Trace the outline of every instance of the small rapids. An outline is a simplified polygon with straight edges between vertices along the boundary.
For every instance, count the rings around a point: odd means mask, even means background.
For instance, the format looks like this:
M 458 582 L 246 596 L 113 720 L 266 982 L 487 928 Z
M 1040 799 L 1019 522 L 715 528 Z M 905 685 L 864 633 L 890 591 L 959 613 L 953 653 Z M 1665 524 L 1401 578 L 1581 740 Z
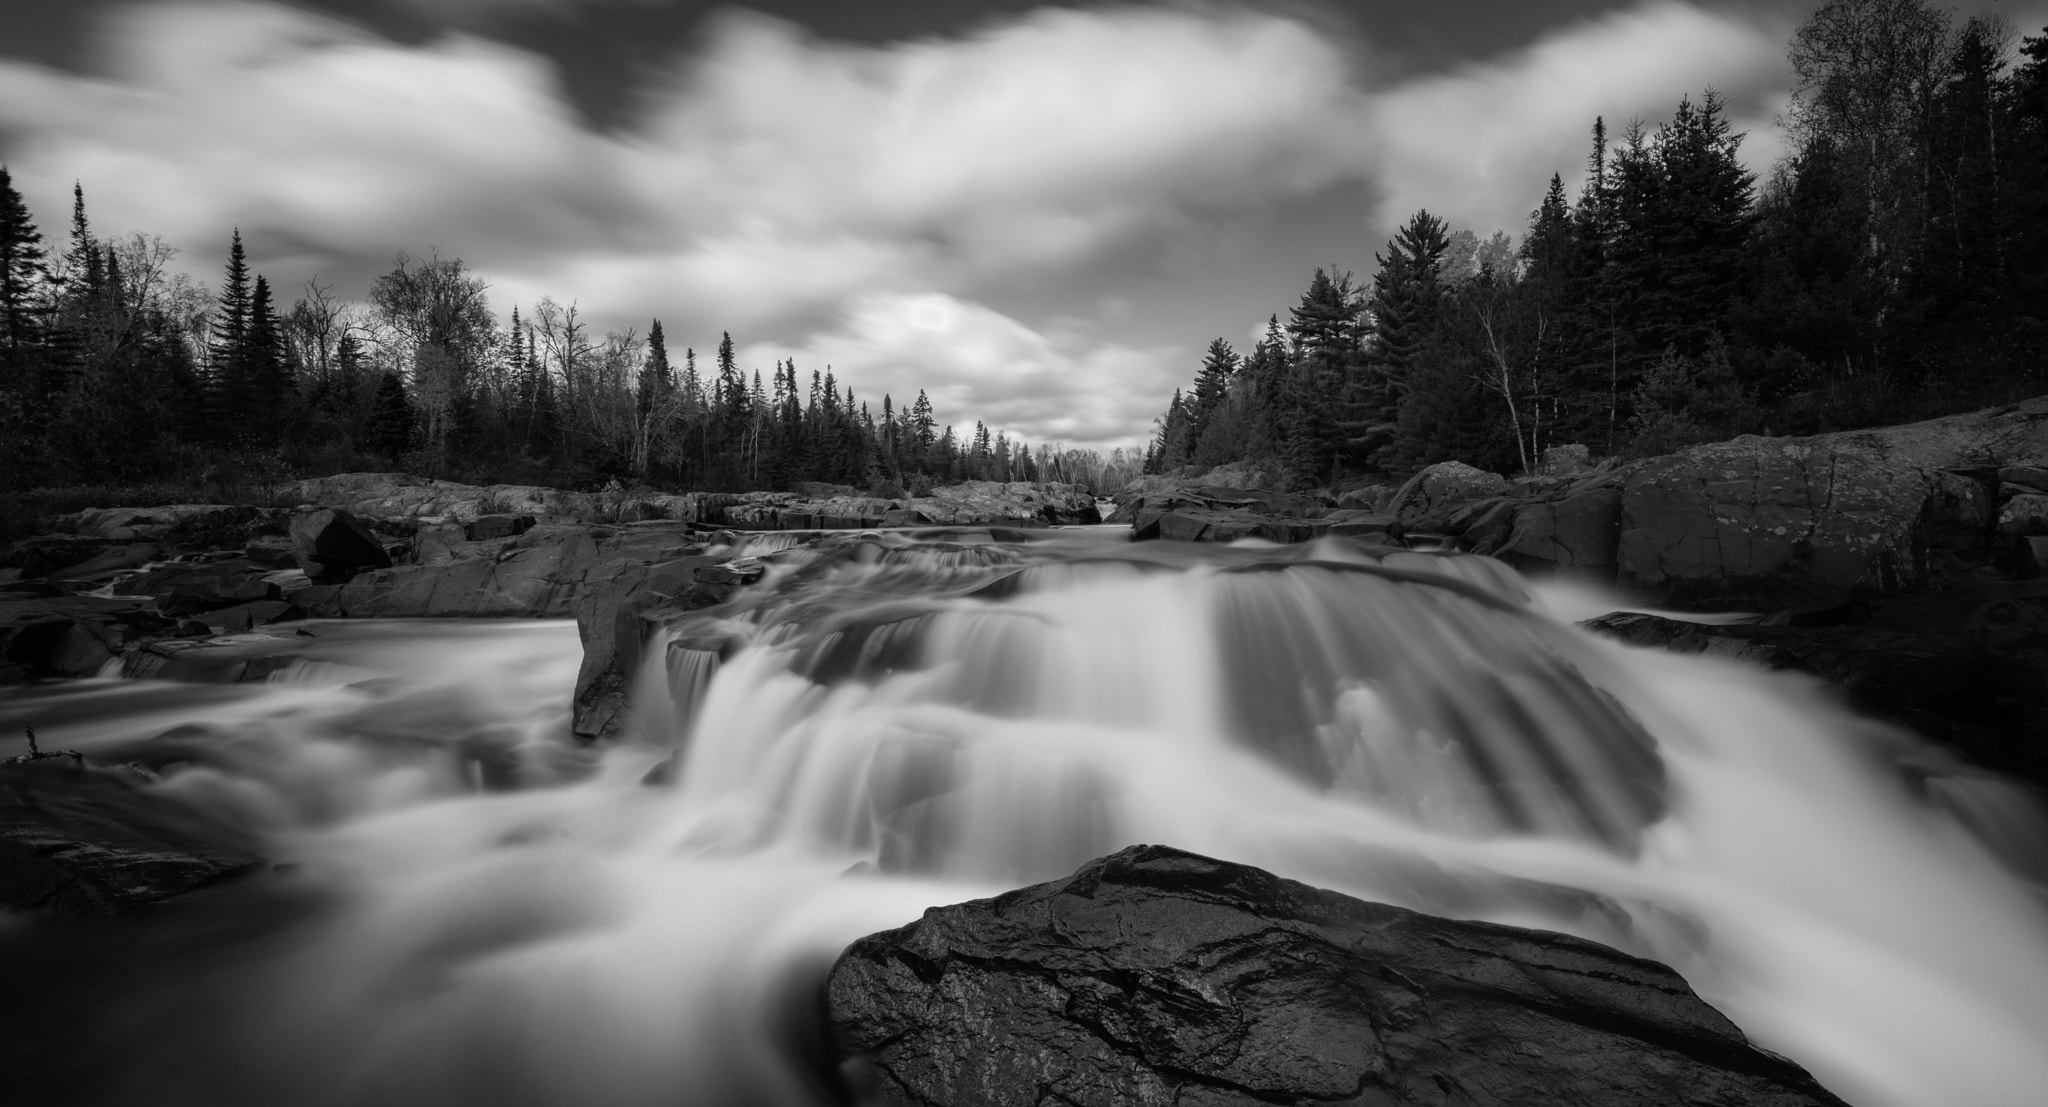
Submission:
M 1495 561 L 1323 541 L 1305 547 L 1134 545 L 1082 528 L 1002 543 L 977 534 L 840 536 L 753 546 L 768 575 L 727 606 L 668 621 L 639 673 L 633 734 L 601 749 L 569 739 L 569 700 L 581 652 L 570 623 L 316 623 L 228 648 L 290 658 L 264 685 L 211 686 L 101 680 L 42 686 L 0 698 L 0 732 L 154 767 L 161 791 L 234 818 L 280 868 L 139 924 L 91 926 L 0 918 L 1 1058 L 51 1077 L 51 1103 L 203 1105 L 785 1105 L 834 1101 L 817 995 L 823 973 L 846 942 L 942 905 L 1053 877 L 1132 842 L 1160 842 L 1423 911 L 1568 931 L 1669 963 L 1761 1045 L 1796 1060 L 1857 1107 L 2023 1107 L 2048 1087 L 2048 898 L 2039 882 L 2043 818 L 2028 793 L 1833 705 L 1816 687 L 1713 660 L 1629 649 L 1571 626 L 1587 596 L 1532 586 Z

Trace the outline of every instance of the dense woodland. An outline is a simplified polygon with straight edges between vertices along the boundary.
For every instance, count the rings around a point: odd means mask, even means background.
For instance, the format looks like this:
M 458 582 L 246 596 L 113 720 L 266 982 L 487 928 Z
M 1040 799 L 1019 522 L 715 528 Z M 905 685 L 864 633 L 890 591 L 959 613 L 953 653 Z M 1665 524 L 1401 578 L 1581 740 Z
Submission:
M 1745 433 L 1801 434 L 1925 418 L 2048 392 L 2048 34 L 2022 38 L 1988 15 L 1960 21 L 1920 0 L 1830 0 L 1800 27 L 1788 49 L 1798 94 L 1786 117 L 1793 149 L 1762 183 L 1743 168 L 1722 99 L 1714 91 L 1681 100 L 1671 118 L 1653 128 L 1634 121 L 1616 133 L 1594 120 L 1585 183 L 1574 199 L 1554 175 L 1518 242 L 1498 231 L 1486 240 L 1418 211 L 1387 245 L 1369 282 L 1327 270 L 1246 355 L 1213 341 L 1191 389 L 1173 396 L 1145 462 L 1152 473 L 1245 460 L 1271 466 L 1301 485 L 1403 471 L 1448 458 L 1503 472 L 1531 470 L 1551 445 L 1584 444 L 1596 455 L 1649 454 Z
M 360 304 L 343 303 L 317 282 L 287 308 L 264 276 L 251 273 L 238 231 L 217 296 L 168 267 L 176 251 L 154 235 L 104 240 L 93 235 L 82 187 L 75 188 L 69 243 L 47 246 L 5 169 L 0 167 L 0 492 L 68 486 L 230 487 L 241 490 L 298 475 L 385 468 L 478 482 L 527 482 L 579 487 L 621 481 L 700 489 L 781 489 L 812 480 L 915 495 L 935 484 L 965 480 L 1054 480 L 1114 488 L 1136 474 L 1140 458 L 1017 442 L 977 421 L 969 433 L 941 423 L 923 391 L 905 405 L 885 394 L 876 410 L 827 369 L 804 376 L 793 361 L 778 362 L 767 379 L 738 365 L 729 333 L 702 363 L 693 349 L 671 353 L 658 319 L 645 332 L 592 334 L 578 308 L 546 299 L 500 324 L 488 305 L 486 284 L 457 258 L 399 256 Z

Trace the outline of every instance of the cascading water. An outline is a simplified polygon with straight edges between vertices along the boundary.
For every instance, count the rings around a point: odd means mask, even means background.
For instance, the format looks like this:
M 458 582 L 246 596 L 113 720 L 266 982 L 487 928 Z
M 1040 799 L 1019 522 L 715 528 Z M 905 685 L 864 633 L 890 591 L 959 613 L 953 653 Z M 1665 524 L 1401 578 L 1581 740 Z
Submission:
M 567 694 L 578 656 L 573 628 L 558 624 L 318 626 L 274 684 L 251 690 L 89 682 L 99 713 L 44 737 L 101 752 L 197 714 L 213 726 L 173 740 L 162 790 L 235 814 L 290 868 L 186 915 L 143 944 L 121 929 L 50 944 L 47 927 L 0 931 L 14 986 L 13 1037 L 77 1059 L 65 1069 L 77 1101 L 133 1104 L 800 1104 L 830 1097 L 815 996 L 826 965 L 852 937 L 907 922 L 925 908 L 1049 878 L 1134 841 L 1160 842 L 1428 912 L 1568 930 L 1670 963 L 1762 1045 L 1796 1059 L 1858 1107 L 2034 1104 L 2048 1081 L 2048 909 L 2012 861 L 2042 856 L 2027 799 L 1993 779 L 1952 773 L 1916 741 L 1845 715 L 1807 686 L 1713 661 L 1636 651 L 1595 639 L 1548 613 L 1564 601 L 1484 559 L 1373 550 L 1334 539 L 1303 547 L 1132 545 L 1082 530 L 1024 542 L 840 535 L 793 548 L 754 547 L 769 575 L 727 607 L 676 619 L 648 655 L 633 738 L 601 753 L 566 747 Z M 66 712 L 61 687 L 0 707 L 7 721 Z M 20 967 L 35 941 L 59 953 L 36 973 Z

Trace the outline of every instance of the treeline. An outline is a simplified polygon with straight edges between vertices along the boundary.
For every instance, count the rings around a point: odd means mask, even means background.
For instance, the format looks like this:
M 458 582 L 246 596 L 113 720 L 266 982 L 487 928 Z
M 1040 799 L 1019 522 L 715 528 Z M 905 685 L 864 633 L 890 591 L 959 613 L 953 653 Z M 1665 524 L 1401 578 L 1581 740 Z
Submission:
M 970 432 L 941 425 L 924 391 L 903 406 L 886 394 L 874 408 L 828 370 L 804 375 L 793 361 L 778 361 L 767 377 L 738 365 L 729 333 L 702 366 L 694 349 L 672 357 L 659 319 L 646 330 L 593 334 L 578 308 L 545 298 L 502 325 L 491 312 L 485 283 L 458 258 L 398 256 L 361 303 L 344 302 L 316 281 L 287 309 L 264 276 L 252 273 L 237 231 L 218 297 L 167 267 L 177 251 L 153 235 L 96 238 L 77 187 L 69 242 L 59 251 L 47 246 L 4 167 L 0 167 L 0 490 L 103 483 L 172 482 L 233 474 L 243 482 L 386 467 L 457 480 L 587 486 L 618 480 L 692 489 L 783 489 L 814 481 L 909 493 L 960 480 L 1052 480 L 1113 489 L 1138 473 L 1138 456 L 1025 444 L 976 420 Z
M 1173 396 L 1146 457 L 1149 472 L 1246 460 L 1276 466 L 1301 485 L 1406 470 L 1449 458 L 1503 471 L 1533 468 L 1548 446 L 1579 442 L 1598 454 L 1649 454 L 1744 433 L 1803 434 L 1923 418 L 2043 393 L 2048 339 L 2048 34 L 2018 41 L 1995 16 L 1958 23 L 1920 0 L 1829 0 L 1798 29 L 1789 52 L 1799 91 L 1786 118 L 1793 148 L 1761 185 L 1737 160 L 1740 141 L 1716 92 L 1681 100 L 1672 118 L 1651 130 L 1637 121 L 1615 137 L 1596 119 L 1583 189 L 1573 199 L 1555 174 L 1518 244 L 1499 231 L 1486 241 L 1420 211 L 1389 242 L 1369 283 L 1320 270 L 1284 326 L 1276 316 L 1248 355 L 1213 341 L 1191 390 Z

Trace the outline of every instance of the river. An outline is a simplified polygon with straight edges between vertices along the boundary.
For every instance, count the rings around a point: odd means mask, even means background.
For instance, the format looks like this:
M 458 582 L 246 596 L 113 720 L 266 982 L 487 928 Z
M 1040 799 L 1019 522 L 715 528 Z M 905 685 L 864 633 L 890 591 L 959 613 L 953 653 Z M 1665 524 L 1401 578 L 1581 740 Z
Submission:
M 1628 649 L 1570 625 L 1614 602 L 1584 590 L 1532 586 L 1491 560 L 1370 549 L 1334 539 L 1296 547 L 1129 544 L 1120 530 L 1075 528 L 1009 544 L 978 537 L 761 538 L 768 576 L 724 608 L 677 619 L 641 674 L 633 734 L 601 750 L 576 746 L 568 706 L 581 653 L 573 622 L 309 622 L 245 637 L 226 651 L 288 659 L 262 684 L 86 680 L 0 692 L 0 753 L 32 724 L 46 746 L 158 763 L 161 792 L 190 800 L 255 834 L 278 869 L 141 924 L 77 926 L 0 918 L 6 1067 L 48 1076 L 46 1102 L 134 1105 L 774 1105 L 829 1101 L 816 990 L 833 957 L 853 937 L 913 920 L 923 909 L 1053 877 L 1129 843 L 1164 843 L 1422 911 L 1569 931 L 1668 963 L 1760 1045 L 1796 1060 L 1857 1107 L 2024 1107 L 2048 1088 L 2048 910 L 2040 882 L 2041 814 L 2023 792 L 1892 729 L 1846 714 L 1815 686 L 1715 660 Z

